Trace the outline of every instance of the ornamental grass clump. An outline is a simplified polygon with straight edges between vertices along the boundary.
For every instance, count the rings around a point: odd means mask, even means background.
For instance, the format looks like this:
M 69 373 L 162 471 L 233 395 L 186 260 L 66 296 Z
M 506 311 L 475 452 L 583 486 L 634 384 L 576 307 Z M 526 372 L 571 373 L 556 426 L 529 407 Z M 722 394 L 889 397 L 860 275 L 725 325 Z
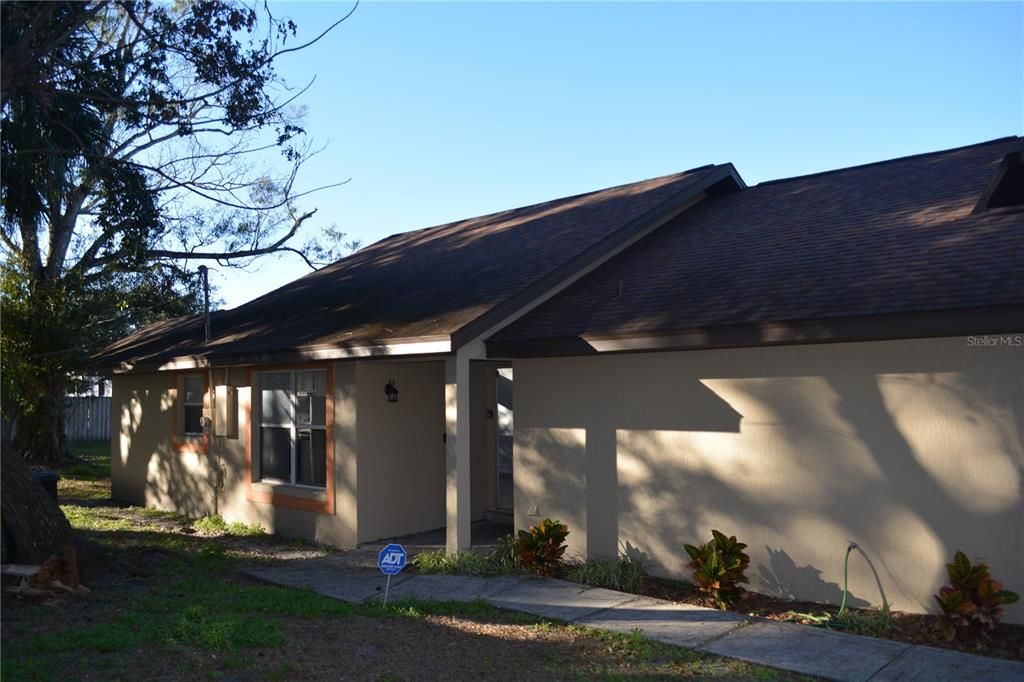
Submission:
M 592 559 L 575 564 L 568 569 L 566 576 L 569 580 L 597 587 L 628 592 L 635 592 L 643 585 L 644 577 L 642 563 L 626 555 L 613 559 Z
M 569 533 L 567 526 L 559 521 L 546 518 L 528 530 L 520 530 L 518 534 L 518 541 L 519 561 L 522 567 L 538 575 L 552 575 L 561 567 L 562 557 L 566 550 L 566 538 Z
M 727 536 L 716 530 L 712 530 L 712 539 L 700 547 L 687 544 L 684 548 L 692 560 L 686 565 L 692 569 L 694 582 L 704 594 L 708 596 L 718 608 L 725 609 L 743 591 L 739 584 L 749 582 L 744 573 L 750 562 L 749 556 L 742 551 L 747 545 L 737 541 L 736 536 Z
M 946 565 L 950 585 L 942 588 L 935 597 L 942 611 L 939 618 L 943 632 L 948 640 L 964 635 L 973 636 L 988 634 L 1002 618 L 1004 605 L 1017 602 L 1020 596 L 1011 591 L 1003 590 L 1001 582 L 993 579 L 986 564 L 980 563 L 973 565 L 964 553 L 957 550 L 953 562 Z

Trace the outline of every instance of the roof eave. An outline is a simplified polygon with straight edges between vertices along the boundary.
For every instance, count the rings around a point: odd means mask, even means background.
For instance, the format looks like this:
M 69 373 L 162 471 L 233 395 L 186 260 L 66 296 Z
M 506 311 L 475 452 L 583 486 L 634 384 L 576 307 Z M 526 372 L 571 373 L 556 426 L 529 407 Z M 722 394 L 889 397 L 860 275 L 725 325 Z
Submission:
M 616 353 L 738 348 L 760 346 L 873 341 L 924 338 L 1015 334 L 1024 332 L 1024 304 L 982 308 L 790 321 L 766 322 L 637 334 L 583 335 L 572 337 L 526 340 L 486 341 L 487 357 L 492 358 L 527 358 L 592 355 Z
M 439 336 L 393 339 L 344 344 L 318 344 L 273 351 L 220 353 L 213 351 L 177 356 L 161 359 L 146 359 L 136 362 L 122 362 L 111 370 L 116 374 L 203 369 L 212 367 L 247 366 L 267 364 L 295 364 L 364 358 L 387 357 L 434 356 L 450 354 L 452 347 L 450 336 Z

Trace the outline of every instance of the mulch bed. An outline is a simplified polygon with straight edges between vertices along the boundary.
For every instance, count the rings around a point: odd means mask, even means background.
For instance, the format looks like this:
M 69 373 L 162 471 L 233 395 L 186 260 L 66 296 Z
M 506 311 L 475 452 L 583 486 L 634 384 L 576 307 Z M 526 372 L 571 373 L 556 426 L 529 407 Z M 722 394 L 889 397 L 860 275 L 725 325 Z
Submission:
M 894 629 L 876 636 L 897 641 L 955 650 L 988 656 L 1024 661 L 1024 625 L 1000 624 L 986 636 L 965 640 L 948 641 L 941 630 L 937 616 L 892 611 Z M 839 611 L 838 606 L 816 603 L 784 600 L 746 590 L 730 610 L 739 613 L 773 620 L 810 623 L 809 619 L 800 619 L 797 614 L 834 615 Z M 708 607 L 714 607 L 692 584 L 673 580 L 648 576 L 638 593 L 655 598 Z M 856 612 L 864 609 L 849 609 Z

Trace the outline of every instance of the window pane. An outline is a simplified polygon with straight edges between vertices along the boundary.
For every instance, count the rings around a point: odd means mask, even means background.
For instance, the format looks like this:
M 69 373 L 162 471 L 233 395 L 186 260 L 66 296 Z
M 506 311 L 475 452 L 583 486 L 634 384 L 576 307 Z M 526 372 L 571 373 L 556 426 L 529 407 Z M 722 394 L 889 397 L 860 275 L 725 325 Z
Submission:
M 296 372 L 297 411 L 296 421 L 300 424 L 325 425 L 326 401 L 326 372 L 320 370 Z
M 184 377 L 184 404 L 202 404 L 205 384 L 204 378 L 200 375 Z
M 291 429 L 285 428 L 262 427 L 260 431 L 261 435 L 260 450 L 260 473 L 262 478 L 275 478 L 290 481 L 291 440 Z
M 297 408 L 296 421 L 300 424 L 307 424 L 325 426 L 326 401 L 326 397 L 304 394 L 300 393 L 297 397 Z
M 322 370 L 296 371 L 296 391 L 321 396 L 326 395 L 326 372 Z
M 326 432 L 321 430 L 300 430 L 298 434 L 297 455 L 296 482 L 307 485 L 326 486 Z
M 198 434 L 203 432 L 201 422 L 201 418 L 203 413 L 203 409 L 202 405 L 184 405 L 184 433 L 189 434 Z
M 261 423 L 268 424 L 286 424 L 291 422 L 291 402 L 289 390 L 263 390 L 261 393 Z

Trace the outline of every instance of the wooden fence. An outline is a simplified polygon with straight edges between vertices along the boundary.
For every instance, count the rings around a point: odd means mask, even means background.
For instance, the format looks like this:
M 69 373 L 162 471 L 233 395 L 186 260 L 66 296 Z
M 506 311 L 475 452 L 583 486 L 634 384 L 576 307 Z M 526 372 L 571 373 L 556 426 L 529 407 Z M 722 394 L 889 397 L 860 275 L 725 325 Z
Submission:
M 65 435 L 68 440 L 109 440 L 111 436 L 111 397 L 82 396 L 66 398 L 65 407 Z

